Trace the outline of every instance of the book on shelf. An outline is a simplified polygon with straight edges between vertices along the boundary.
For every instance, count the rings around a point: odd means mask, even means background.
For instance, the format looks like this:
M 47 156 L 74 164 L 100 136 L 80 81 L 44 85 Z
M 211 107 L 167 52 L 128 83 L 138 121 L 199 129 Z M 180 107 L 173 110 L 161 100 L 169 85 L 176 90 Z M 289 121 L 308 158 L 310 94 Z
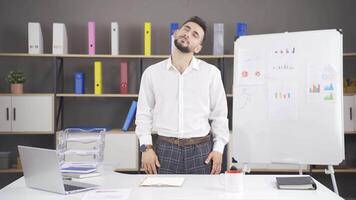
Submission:
M 28 25 L 28 53 L 31 54 L 43 54 L 43 37 L 40 23 L 36 22 L 29 22 Z
M 119 55 L 119 26 L 117 22 L 111 22 L 111 55 Z
M 75 94 L 84 94 L 85 92 L 85 88 L 84 73 L 82 72 L 76 72 L 74 76 L 74 90 Z
M 276 177 L 276 181 L 278 189 L 295 190 L 316 190 L 316 184 L 310 176 L 295 176 L 291 177 Z
M 55 54 L 68 54 L 68 42 L 66 28 L 65 24 L 61 23 L 53 23 L 53 32 L 52 49 L 52 53 Z
M 215 23 L 214 26 L 214 34 L 213 51 L 213 55 L 220 55 L 220 56 L 224 55 L 224 24 L 222 23 Z
M 144 55 L 146 56 L 150 56 L 151 54 L 151 23 L 149 22 L 145 22 L 144 27 Z
M 88 22 L 88 54 L 90 55 L 94 55 L 95 53 L 95 46 L 96 40 L 95 33 L 96 35 L 95 30 L 95 22 Z
M 247 24 L 245 23 L 240 22 L 236 24 L 235 39 L 240 38 L 238 37 L 243 36 L 247 34 Z
M 95 61 L 94 66 L 94 94 L 98 95 L 102 94 L 102 62 L 98 61 Z
M 128 92 L 128 62 L 126 61 L 122 61 L 120 64 L 120 93 L 123 94 L 127 94 Z
M 179 24 L 175 22 L 173 23 L 171 23 L 170 26 L 170 46 L 171 52 L 173 51 L 174 43 L 174 33 L 177 32 L 175 31 L 179 29 Z
M 123 131 L 127 131 L 131 124 L 135 116 L 136 111 L 137 107 L 137 101 L 132 101 L 132 102 L 127 115 L 122 128 Z

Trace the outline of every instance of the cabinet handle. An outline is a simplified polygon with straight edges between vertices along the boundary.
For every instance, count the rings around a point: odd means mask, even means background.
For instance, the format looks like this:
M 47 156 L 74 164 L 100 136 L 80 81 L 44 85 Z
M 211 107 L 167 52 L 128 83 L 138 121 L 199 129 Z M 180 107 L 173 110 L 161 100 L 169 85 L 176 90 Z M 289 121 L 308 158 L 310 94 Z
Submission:
M 13 119 L 15 122 L 16 118 L 16 108 L 13 108 Z
M 9 121 L 9 108 L 7 106 L 6 111 L 6 120 Z
M 350 120 L 352 120 L 352 107 L 350 107 Z

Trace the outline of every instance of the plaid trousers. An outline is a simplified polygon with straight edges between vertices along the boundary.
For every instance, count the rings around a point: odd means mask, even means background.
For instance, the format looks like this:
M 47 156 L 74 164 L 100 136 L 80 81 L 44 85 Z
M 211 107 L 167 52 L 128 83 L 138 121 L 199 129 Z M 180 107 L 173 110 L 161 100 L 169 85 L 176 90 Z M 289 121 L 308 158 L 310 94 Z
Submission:
M 160 167 L 158 169 L 158 174 L 210 174 L 211 170 L 211 161 L 208 165 L 204 163 L 212 149 L 212 142 L 209 140 L 208 142 L 195 145 L 180 146 L 163 141 L 159 140 L 158 139 L 156 147 L 156 152 L 160 163 Z

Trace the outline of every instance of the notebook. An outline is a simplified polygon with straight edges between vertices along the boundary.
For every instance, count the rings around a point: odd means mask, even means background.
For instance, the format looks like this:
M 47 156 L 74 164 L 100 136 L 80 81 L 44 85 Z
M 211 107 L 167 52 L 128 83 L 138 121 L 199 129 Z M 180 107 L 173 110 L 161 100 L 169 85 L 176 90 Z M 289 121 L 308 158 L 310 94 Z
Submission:
M 297 176 L 293 177 L 276 177 L 277 185 L 278 189 L 282 189 L 299 190 L 316 190 L 316 185 L 312 178 L 309 176 Z
M 140 186 L 144 186 L 161 187 L 179 187 L 183 185 L 184 179 L 183 177 L 146 177 L 140 185 Z
M 64 167 L 66 168 L 61 168 L 61 172 L 64 173 L 73 173 L 84 174 L 91 173 L 97 171 L 97 168 L 93 167 Z

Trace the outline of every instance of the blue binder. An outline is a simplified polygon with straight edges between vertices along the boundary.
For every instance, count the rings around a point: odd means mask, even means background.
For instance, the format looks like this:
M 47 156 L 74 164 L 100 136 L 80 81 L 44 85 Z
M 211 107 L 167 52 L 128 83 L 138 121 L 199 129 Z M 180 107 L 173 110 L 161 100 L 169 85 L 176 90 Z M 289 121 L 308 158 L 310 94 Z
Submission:
M 179 29 L 179 24 L 177 23 L 171 23 L 170 26 L 170 46 L 172 50 L 173 41 L 174 43 L 173 39 L 173 35 L 176 30 Z
M 76 94 L 83 94 L 85 93 L 84 80 L 84 74 L 81 72 L 76 72 L 75 75 L 74 79 L 75 84 L 74 85 L 74 89 Z
M 241 36 L 246 35 L 247 31 L 247 24 L 245 23 L 237 23 L 236 26 L 235 39 L 236 39 Z
M 137 101 L 133 101 L 131 104 L 130 108 L 127 115 L 124 123 L 122 129 L 123 131 L 127 131 L 135 116 L 136 111 L 137 107 Z

